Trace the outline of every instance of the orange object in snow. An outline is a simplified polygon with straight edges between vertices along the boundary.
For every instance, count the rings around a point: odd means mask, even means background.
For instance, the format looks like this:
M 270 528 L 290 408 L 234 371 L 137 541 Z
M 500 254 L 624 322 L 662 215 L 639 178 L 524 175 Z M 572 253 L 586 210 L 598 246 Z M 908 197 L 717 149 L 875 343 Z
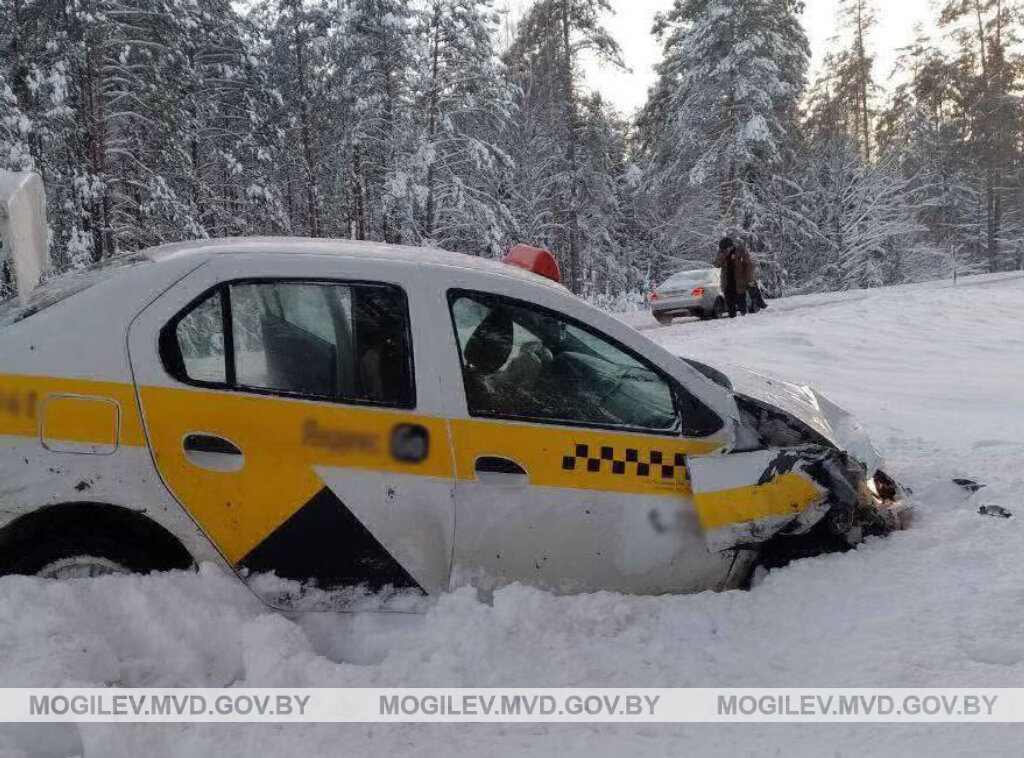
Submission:
M 537 248 L 523 244 L 518 244 L 511 247 L 503 260 L 504 263 L 517 266 L 550 279 L 556 282 L 560 282 L 560 273 L 558 265 L 553 255 L 548 250 Z

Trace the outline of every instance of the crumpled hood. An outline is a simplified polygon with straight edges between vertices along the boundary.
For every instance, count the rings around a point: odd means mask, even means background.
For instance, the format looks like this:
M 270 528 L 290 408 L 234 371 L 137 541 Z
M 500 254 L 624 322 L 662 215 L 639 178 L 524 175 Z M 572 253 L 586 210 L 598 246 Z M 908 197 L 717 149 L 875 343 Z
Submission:
M 721 369 L 733 385 L 734 392 L 770 405 L 803 422 L 838 447 L 847 452 L 863 464 L 869 475 L 884 467 L 882 457 L 872 443 L 864 428 L 855 417 L 810 387 L 798 385 L 774 378 L 741 367 L 727 366 Z

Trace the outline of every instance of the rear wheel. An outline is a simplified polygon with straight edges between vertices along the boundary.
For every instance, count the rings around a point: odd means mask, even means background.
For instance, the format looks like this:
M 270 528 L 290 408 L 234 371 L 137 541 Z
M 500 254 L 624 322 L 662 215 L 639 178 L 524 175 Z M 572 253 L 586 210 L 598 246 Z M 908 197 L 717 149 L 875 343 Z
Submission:
M 34 544 L 24 546 L 9 564 L 5 573 L 29 575 L 55 579 L 85 578 L 113 574 L 146 573 L 173 567 L 162 565 L 161 561 L 141 546 L 129 544 L 112 534 L 60 534 L 45 538 Z
M 711 318 L 716 319 L 722 318 L 726 312 L 726 305 L 723 297 L 715 300 L 712 312 Z
M 673 317 L 668 315 L 662 314 L 654 314 L 655 319 L 660 325 L 665 326 L 671 325 L 673 321 Z
M 59 580 L 81 578 L 89 578 L 107 575 L 132 573 L 120 563 L 98 556 L 82 555 L 64 558 L 52 562 L 35 572 L 36 577 Z
M 58 579 L 81 578 L 112 574 L 143 573 L 188 568 L 193 565 L 192 558 L 177 539 L 163 528 L 139 513 L 114 506 L 95 504 L 69 504 L 44 508 L 24 516 L 0 532 L 0 575 L 16 574 Z

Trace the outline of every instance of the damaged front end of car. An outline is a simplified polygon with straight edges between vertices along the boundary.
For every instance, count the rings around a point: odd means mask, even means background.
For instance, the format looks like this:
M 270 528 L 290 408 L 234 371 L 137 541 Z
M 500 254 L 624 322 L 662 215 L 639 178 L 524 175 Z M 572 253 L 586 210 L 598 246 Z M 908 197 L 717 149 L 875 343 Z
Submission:
M 855 418 L 810 388 L 801 387 L 739 369 L 731 369 L 713 378 L 733 391 L 740 417 L 735 449 L 727 455 L 690 458 L 688 468 L 694 504 L 710 550 L 720 552 L 735 550 L 756 552 L 756 564 L 770 569 L 784 565 L 795 559 L 850 549 L 869 536 L 882 536 L 906 526 L 910 513 L 905 491 L 884 471 L 882 459 Z

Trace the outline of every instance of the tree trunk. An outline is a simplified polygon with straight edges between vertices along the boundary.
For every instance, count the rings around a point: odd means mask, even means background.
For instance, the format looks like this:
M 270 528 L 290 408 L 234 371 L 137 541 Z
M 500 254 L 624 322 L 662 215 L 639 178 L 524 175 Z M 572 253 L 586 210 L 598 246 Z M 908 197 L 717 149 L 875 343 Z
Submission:
M 300 102 L 299 112 L 301 149 L 304 163 L 307 224 L 310 237 L 320 237 L 321 233 L 318 203 L 318 195 L 315 178 L 315 163 L 310 121 L 309 106 L 308 74 L 305 56 L 305 40 L 301 26 L 300 6 L 297 2 L 293 6 L 293 34 L 296 58 L 296 71 Z
M 354 240 L 366 240 L 366 231 L 364 201 L 364 195 L 361 171 L 361 157 L 358 143 L 353 149 L 353 164 L 352 168 L 353 174 L 352 203 L 352 223 L 351 235 Z
M 89 224 L 92 234 L 93 247 L 91 256 L 93 261 L 97 262 L 109 256 L 112 251 L 112 235 L 110 226 L 111 206 L 109 190 L 106 186 L 106 144 L 102 60 L 102 39 L 97 39 L 99 33 L 94 34 L 87 32 L 85 36 L 86 76 L 85 86 L 89 117 L 88 132 L 90 167 L 93 180 L 89 189 Z M 102 195 L 97 199 L 94 190 L 97 180 L 103 184 Z
M 431 57 L 431 86 L 428 102 L 428 109 L 427 142 L 433 147 L 436 133 L 436 120 L 438 100 L 439 50 L 440 44 L 441 4 L 435 2 L 432 23 L 433 35 Z M 433 235 L 435 219 L 435 202 L 434 191 L 436 154 L 432 153 L 430 162 L 427 168 L 426 185 L 427 194 L 425 208 L 424 231 L 424 237 L 429 240 Z
M 857 50 L 859 75 L 858 90 L 860 117 L 860 124 L 865 161 L 871 163 L 871 135 L 869 105 L 868 98 L 870 78 L 865 42 L 864 0 L 857 0 Z
M 563 0 L 561 4 L 561 20 L 563 49 L 564 53 L 563 70 L 565 92 L 564 96 L 567 115 L 567 158 L 569 166 L 570 182 L 568 197 L 567 217 L 569 277 L 569 289 L 576 294 L 580 294 L 582 287 L 582 276 L 580 256 L 578 248 L 578 220 L 577 197 L 577 117 L 573 78 L 573 55 L 571 47 L 571 31 L 568 0 Z

